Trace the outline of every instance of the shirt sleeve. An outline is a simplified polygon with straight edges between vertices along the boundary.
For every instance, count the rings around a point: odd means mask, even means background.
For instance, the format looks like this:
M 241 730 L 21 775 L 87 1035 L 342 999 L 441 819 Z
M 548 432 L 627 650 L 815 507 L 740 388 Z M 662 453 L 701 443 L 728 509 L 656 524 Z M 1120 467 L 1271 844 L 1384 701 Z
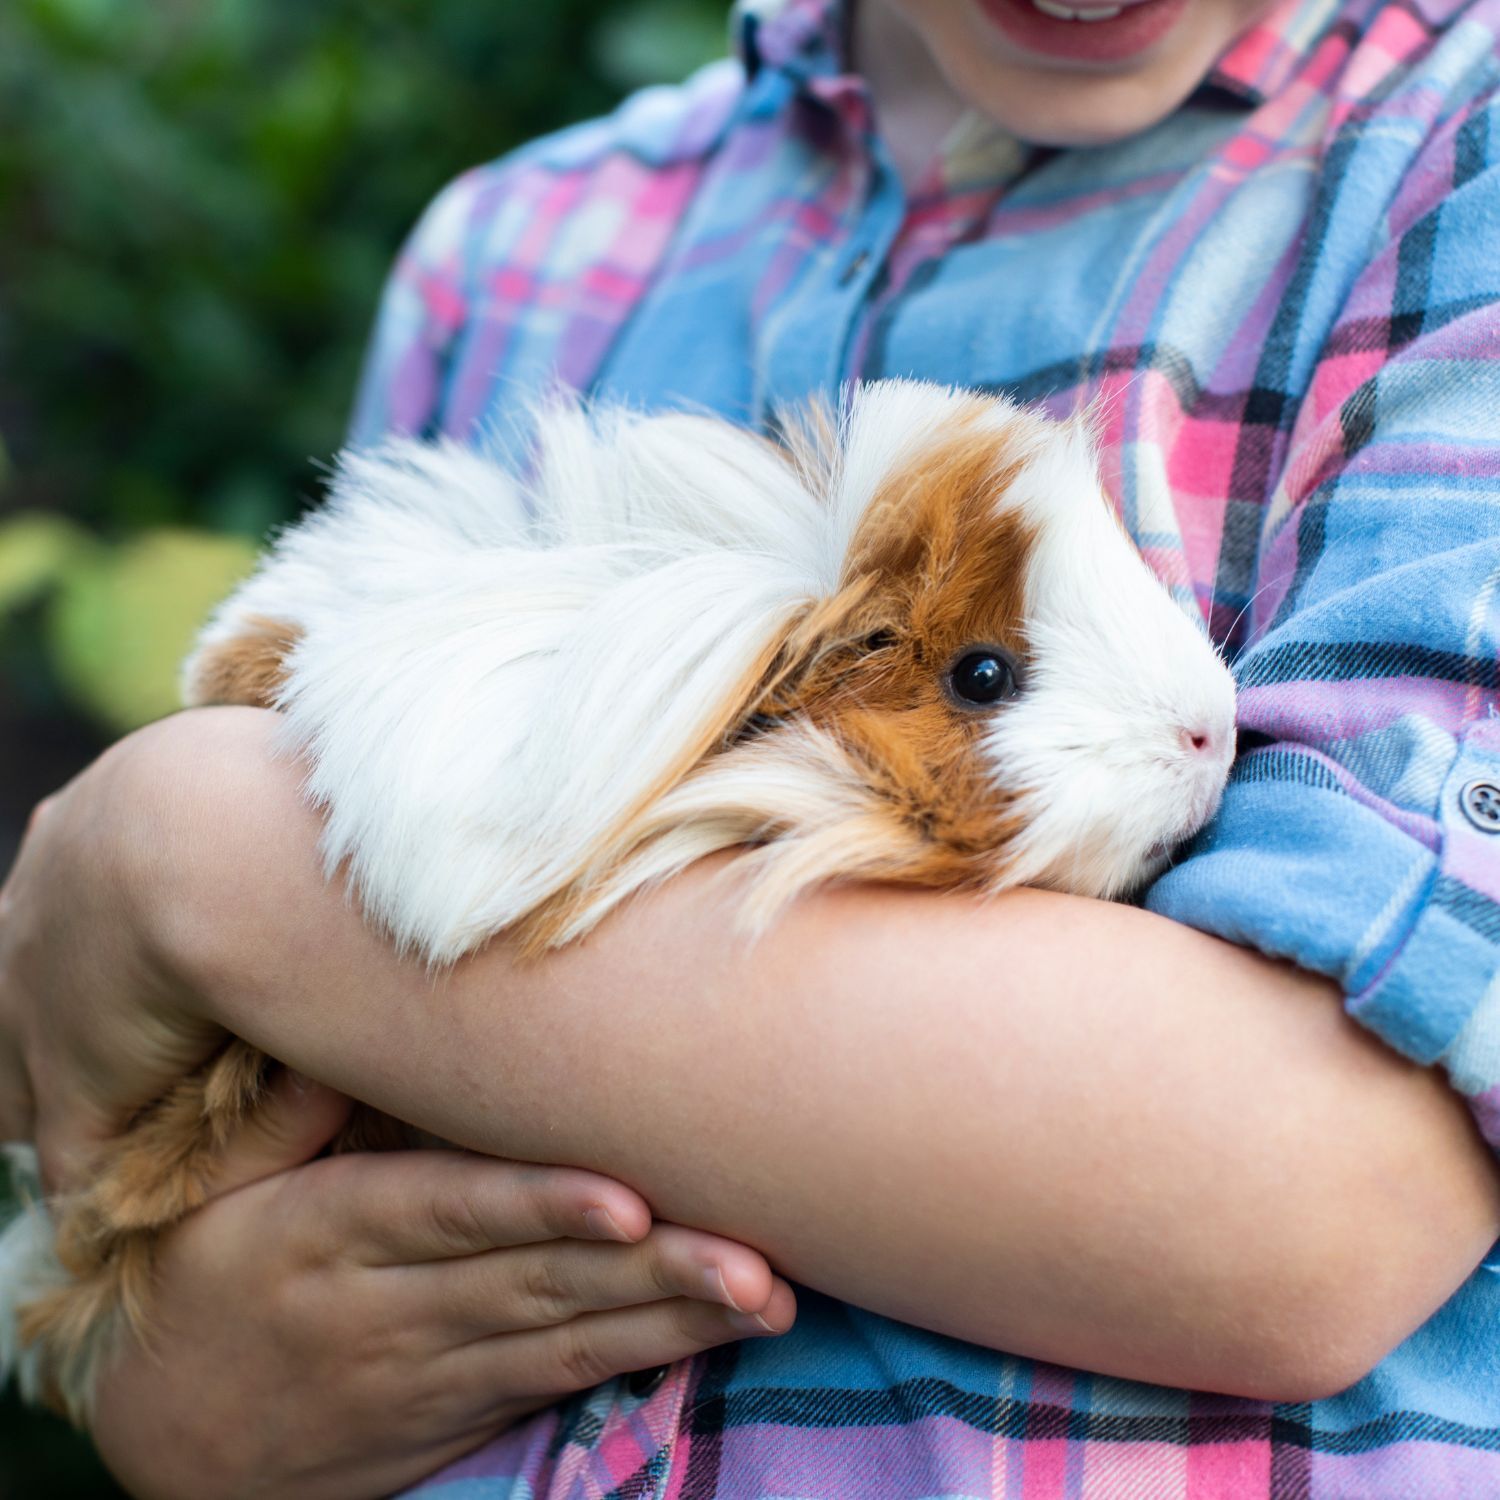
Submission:
M 545 135 L 457 178 L 428 207 L 400 253 L 383 293 L 347 440 L 358 448 L 393 433 L 431 438 L 441 433 L 501 447 L 521 437 L 502 422 L 551 386 L 585 390 L 652 282 L 707 166 L 745 97 L 745 74 L 737 61 L 723 60 L 701 69 L 680 85 L 648 87 L 628 96 L 611 114 Z
M 1414 1061 L 1444 1064 L 1491 1144 L 1500 1150 L 1500 570 L 1500 112 L 1488 98 L 1432 137 L 1387 216 L 1388 238 L 1359 276 L 1316 361 L 1263 529 L 1250 644 L 1236 662 L 1242 750 L 1219 813 L 1185 858 L 1147 893 L 1150 909 L 1337 979 L 1353 1015 Z
M 496 168 L 480 168 L 460 176 L 440 193 L 423 214 L 401 250 L 386 283 L 367 350 L 347 440 L 351 447 L 366 447 L 388 434 L 434 437 L 440 425 L 446 379 L 453 350 L 468 315 L 469 301 L 465 256 L 476 199 Z

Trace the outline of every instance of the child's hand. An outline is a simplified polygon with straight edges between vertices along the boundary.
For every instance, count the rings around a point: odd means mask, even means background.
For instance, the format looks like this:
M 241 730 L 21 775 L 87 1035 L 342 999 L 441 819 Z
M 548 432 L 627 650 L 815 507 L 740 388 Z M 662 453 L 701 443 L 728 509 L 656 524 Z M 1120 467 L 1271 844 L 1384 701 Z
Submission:
M 347 1102 L 321 1087 L 282 1086 L 264 1124 L 235 1145 L 223 1185 L 230 1190 L 178 1226 L 165 1242 L 157 1300 L 152 1307 L 153 1350 L 126 1350 L 101 1380 L 95 1435 L 106 1461 L 131 1492 L 151 1500 L 202 1500 L 264 1494 L 283 1500 L 359 1500 L 409 1485 L 552 1401 L 619 1373 L 663 1364 L 750 1334 L 785 1331 L 794 1319 L 794 1296 L 758 1253 L 719 1237 L 651 1220 L 646 1204 L 630 1189 L 593 1173 L 515 1164 L 453 1151 L 344 1156 L 263 1175 L 315 1152 L 343 1121 Z
M 221 1045 L 223 1030 L 193 1013 L 191 998 L 161 964 L 148 913 L 160 922 L 158 873 L 176 854 L 175 824 L 160 811 L 182 801 L 186 786 L 207 773 L 193 768 L 189 716 L 178 716 L 121 741 L 35 811 L 13 868 L 0 890 L 0 1139 L 35 1140 L 49 1190 L 67 1186 L 83 1171 L 94 1149 L 112 1138 L 132 1113 Z

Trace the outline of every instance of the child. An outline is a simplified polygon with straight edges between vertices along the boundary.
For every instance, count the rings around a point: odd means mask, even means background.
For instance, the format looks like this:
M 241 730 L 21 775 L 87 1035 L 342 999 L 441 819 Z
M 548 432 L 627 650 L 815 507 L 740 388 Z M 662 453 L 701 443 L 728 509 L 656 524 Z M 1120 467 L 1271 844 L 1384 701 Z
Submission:
M 358 442 L 396 428 L 505 445 L 525 398 L 553 380 L 649 406 L 688 402 L 763 424 L 776 404 L 856 378 L 899 374 L 1009 391 L 1062 412 L 1095 403 L 1108 485 L 1149 560 L 1238 662 L 1242 757 L 1216 824 L 1136 910 L 1025 892 L 985 907 L 912 893 L 830 892 L 797 912 L 751 955 L 722 953 L 711 882 L 686 876 L 576 952 L 522 969 L 499 947 L 453 978 L 411 1027 L 424 992 L 322 887 L 293 785 L 265 769 L 263 725 L 166 726 L 62 798 L 12 882 L 7 1044 L 15 1115 L 77 1150 L 82 1077 L 113 1109 L 149 1092 L 129 1009 L 70 997 L 117 991 L 120 943 L 171 976 L 137 983 L 178 1052 L 203 1045 L 183 1016 L 230 1026 L 284 1059 L 460 1141 L 528 1160 L 587 1164 L 638 1185 L 657 1213 L 754 1243 L 796 1279 L 902 1322 L 807 1294 L 795 1334 L 677 1363 L 658 1380 L 611 1381 L 510 1430 L 422 1488 L 422 1494 L 1433 1496 L 1500 1492 L 1500 1290 L 1478 1262 L 1500 1227 L 1496 1171 L 1456 1102 L 1499 1144 L 1500 744 L 1494 591 L 1500 572 L 1495 366 L 1500 347 L 1500 4 L 1493 0 L 1126 0 L 1087 9 L 1050 0 L 790 0 L 739 8 L 740 59 L 462 178 L 427 213 L 390 284 L 354 426 Z M 98 859 L 123 806 L 157 818 L 134 947 L 115 878 L 92 906 L 58 874 Z M 176 1347 L 202 1343 L 244 1284 L 224 1244 L 168 1263 L 163 1295 L 185 1309 Z M 173 1457 L 124 1398 L 106 1397 L 107 1448 L 144 1489 L 171 1492 Z M 310 1478 L 266 1480 L 282 1442 L 220 1471 L 289 1494 L 376 1492 L 347 1453 Z M 425 1401 L 396 1446 L 437 1455 L 485 1435 Z M 378 1421 L 341 1387 L 300 1441 Z M 256 1259 L 286 1261 L 276 1221 L 257 1229 Z M 213 1402 L 200 1387 L 171 1397 L 174 1424 Z M 786 1326 L 790 1308 L 762 1284 L 767 1332 Z M 433 1361 L 409 1347 L 394 1367 L 419 1382 Z M 1337 1013 L 1337 994 L 1388 1047 L 1372 1045 Z M 198 762 L 169 805 L 149 787 Z

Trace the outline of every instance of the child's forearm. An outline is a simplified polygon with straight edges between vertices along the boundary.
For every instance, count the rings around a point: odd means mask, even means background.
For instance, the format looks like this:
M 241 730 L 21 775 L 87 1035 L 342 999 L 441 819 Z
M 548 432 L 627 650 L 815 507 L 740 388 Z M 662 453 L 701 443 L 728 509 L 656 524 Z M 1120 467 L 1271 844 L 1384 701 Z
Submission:
M 197 809 L 198 880 L 178 894 L 175 946 L 192 954 L 218 1020 L 302 1069 L 479 1150 L 595 1168 L 634 1184 L 663 1215 L 746 1240 L 796 1279 L 882 1312 L 993 1346 L 1134 1378 L 1286 1398 L 1338 1387 L 1359 1375 L 1442 1301 L 1481 1257 L 1500 1225 L 1494 1172 L 1459 1103 L 1438 1078 L 1402 1063 L 1343 1016 L 1333 986 L 1134 909 L 1029 891 L 991 902 L 868 888 L 827 893 L 801 904 L 753 948 L 729 935 L 734 889 L 702 868 L 630 908 L 584 943 L 534 964 L 519 964 L 501 943 L 433 983 L 369 932 L 316 866 L 316 820 L 299 804 L 293 771 L 267 763 L 259 730 L 228 714 L 206 732 L 223 740 L 212 777 L 181 805 Z

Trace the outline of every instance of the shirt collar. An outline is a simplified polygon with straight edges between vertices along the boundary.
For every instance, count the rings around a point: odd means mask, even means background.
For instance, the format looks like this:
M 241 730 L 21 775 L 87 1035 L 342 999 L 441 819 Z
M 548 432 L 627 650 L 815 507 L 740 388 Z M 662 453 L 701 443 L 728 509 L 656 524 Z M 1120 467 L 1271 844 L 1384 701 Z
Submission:
M 846 57 L 845 10 L 844 0 L 735 0 L 731 31 L 744 66 L 752 76 L 764 67 L 778 68 L 802 77 L 836 75 L 844 70 Z M 1207 76 L 1205 82 L 1249 106 L 1261 105 L 1281 88 L 1337 18 L 1341 0 L 1281 0 L 1272 10 L 1235 41 Z
M 846 8 L 841 0 L 736 0 L 732 11 L 731 32 L 736 50 L 751 77 L 767 66 L 799 75 L 835 75 L 844 71 L 847 52 L 844 17 Z

